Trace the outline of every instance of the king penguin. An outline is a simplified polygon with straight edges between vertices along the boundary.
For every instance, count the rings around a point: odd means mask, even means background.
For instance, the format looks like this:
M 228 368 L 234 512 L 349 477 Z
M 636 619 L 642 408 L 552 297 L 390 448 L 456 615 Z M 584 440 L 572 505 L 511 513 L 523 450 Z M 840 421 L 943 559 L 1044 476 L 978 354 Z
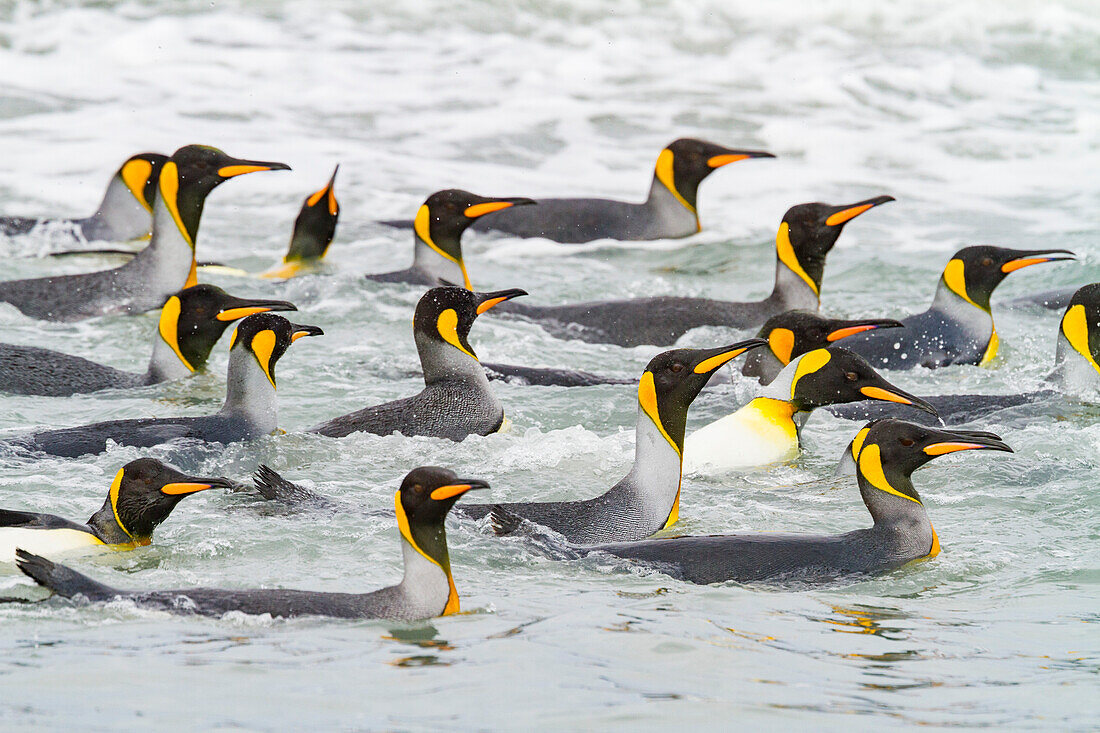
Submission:
M 0 234 L 11 236 L 29 233 L 41 226 L 60 225 L 70 231 L 75 239 L 87 241 L 129 241 L 146 237 L 151 233 L 153 208 L 160 170 L 168 158 L 158 153 L 140 153 L 126 160 L 111 179 L 98 209 L 89 217 L 74 219 L 32 218 L 24 217 L 0 217 Z
M 74 321 L 109 313 L 138 313 L 160 308 L 171 295 L 184 287 L 196 284 L 195 242 L 206 197 L 214 188 L 230 178 L 251 172 L 290 169 L 286 164 L 235 159 L 212 147 L 190 145 L 177 150 L 161 169 L 158 193 L 155 199 L 153 233 L 149 245 L 123 266 L 111 270 L 82 274 L 0 282 L 0 302 L 10 303 L 26 315 L 43 320 Z
M 935 410 L 924 401 L 896 387 L 884 379 L 863 359 L 839 346 L 809 352 L 791 361 L 770 384 L 762 388 L 754 399 L 737 411 L 705 426 L 688 435 L 685 444 L 685 471 L 691 473 L 710 473 L 770 464 L 795 459 L 801 452 L 801 430 L 812 411 L 826 405 L 865 400 L 878 400 L 913 407 L 935 415 Z
M 348 618 L 379 618 L 411 621 L 454 614 L 460 612 L 460 599 L 452 576 L 444 521 L 447 514 L 461 496 L 470 490 L 487 488 L 488 484 L 482 480 L 458 478 L 451 470 L 434 467 L 419 467 L 406 476 L 395 496 L 395 509 L 405 567 L 404 577 L 399 584 L 368 593 L 332 593 L 282 589 L 226 590 L 202 588 L 158 591 L 127 591 L 111 588 L 67 568 L 21 549 L 17 553 L 17 566 L 39 584 L 68 599 L 78 595 L 93 603 L 123 598 L 140 606 L 175 612 L 218 616 L 231 612 L 278 617 L 321 616 Z
M 436 192 L 429 196 L 417 212 L 414 222 L 414 257 L 412 266 L 406 269 L 392 272 L 366 275 L 368 279 L 381 282 L 404 282 L 432 287 L 445 282 L 464 285 L 468 290 L 472 287 L 463 258 L 460 241 L 462 233 L 478 219 L 488 214 L 517 206 L 526 206 L 536 203 L 530 199 L 484 197 L 460 189 L 449 189 Z
M 986 364 L 996 356 L 999 343 L 991 311 L 990 298 L 995 288 L 1012 272 L 1036 264 L 1073 259 L 1073 253 L 1066 250 L 1019 250 L 989 246 L 970 246 L 957 251 L 944 269 L 931 307 L 924 312 L 901 319 L 904 328 L 887 331 L 859 334 L 845 341 L 846 347 L 864 357 L 877 368 L 894 369 L 909 369 L 919 366 L 933 368 L 956 364 Z
M 237 484 L 227 479 L 188 476 L 154 458 L 142 458 L 130 462 L 117 472 L 102 507 L 84 525 L 53 515 L 0 509 L 0 562 L 14 561 L 16 548 L 38 553 L 85 553 L 100 550 L 127 550 L 150 544 L 154 529 L 165 520 L 181 500 L 195 493 L 213 488 L 234 488 Z
M 511 304 L 505 311 L 536 321 L 555 336 L 578 339 L 592 343 L 608 343 L 628 347 L 643 345 L 671 346 L 689 330 L 707 325 L 740 329 L 758 328 L 771 316 L 792 309 L 817 311 L 826 258 L 846 223 L 874 207 L 895 200 L 889 196 L 882 196 L 851 204 L 835 206 L 819 203 L 800 204 L 786 211 L 775 241 L 777 257 L 775 284 L 771 295 L 760 302 L 731 302 L 692 297 L 660 296 L 612 301 L 600 301 L 558 306 Z
M 334 188 L 339 165 L 337 165 L 326 185 L 306 198 L 295 221 L 288 250 L 281 265 L 260 275 L 260 277 L 274 279 L 288 279 L 315 269 L 324 257 L 335 236 L 340 211 Z
M 196 417 L 144 418 L 108 421 L 79 427 L 44 431 L 27 436 L 8 439 L 8 443 L 26 450 L 64 457 L 74 457 L 104 452 L 109 441 L 122 445 L 149 447 L 173 440 L 187 438 L 208 442 L 228 443 L 254 439 L 274 432 L 277 428 L 275 365 L 293 341 L 305 336 L 323 335 L 323 330 L 314 326 L 297 325 L 274 313 L 260 313 L 246 317 L 237 327 L 230 348 L 226 400 L 221 410 L 213 415 Z
M 483 293 L 476 293 L 458 286 L 443 286 L 430 289 L 420 299 L 415 311 L 413 325 L 414 337 L 424 376 L 425 388 L 415 396 L 368 407 L 330 420 L 311 428 L 311 432 L 333 437 L 343 437 L 357 431 L 386 435 L 398 432 L 406 436 L 429 436 L 461 441 L 471 434 L 486 435 L 499 431 L 504 422 L 503 406 L 490 387 L 485 372 L 467 338 L 476 318 L 500 303 L 526 294 L 524 290 L 514 289 Z
M 889 572 L 916 560 L 933 558 L 941 552 L 939 540 L 911 478 L 913 471 L 937 457 L 961 451 L 982 450 L 1013 451 L 994 434 L 946 430 L 895 420 L 882 420 L 870 425 L 858 461 L 857 483 L 864 502 L 873 520 L 873 526 L 837 535 L 820 535 L 773 532 L 754 534 L 690 536 L 596 545 L 579 549 L 585 554 L 594 552 L 619 557 L 698 585 L 725 582 L 805 585 L 828 583 L 847 578 L 855 579 Z
M 716 349 L 680 349 L 664 352 L 650 361 L 638 384 L 635 461 L 629 473 L 606 493 L 591 499 L 575 501 L 507 503 L 462 506 L 461 512 L 477 519 L 491 513 L 498 533 L 507 533 L 510 522 L 497 521 L 503 516 L 525 519 L 561 534 L 569 541 L 583 544 L 641 539 L 676 523 L 679 513 L 685 425 L 689 406 L 715 371 L 744 352 L 766 345 L 761 339 L 751 339 Z
M 645 202 L 636 203 L 596 198 L 555 198 L 537 199 L 535 208 L 502 210 L 475 223 L 474 229 L 500 231 L 517 237 L 541 237 L 564 243 L 583 243 L 598 239 L 643 240 L 687 237 L 701 230 L 696 201 L 699 184 L 717 168 L 746 159 L 776 157 L 763 151 L 733 149 L 696 139 L 682 138 L 670 143 L 658 156 L 649 194 Z M 399 225 L 403 222 L 384 222 Z
M 66 396 L 108 389 L 133 388 L 183 378 L 205 367 L 211 350 L 231 323 L 252 314 L 273 311 L 294 311 L 297 307 L 285 301 L 236 298 L 214 285 L 200 284 L 183 290 L 169 298 L 162 309 L 147 370 L 143 373 L 123 371 L 82 358 L 38 347 L 0 343 L 0 391 L 16 394 L 52 396 Z

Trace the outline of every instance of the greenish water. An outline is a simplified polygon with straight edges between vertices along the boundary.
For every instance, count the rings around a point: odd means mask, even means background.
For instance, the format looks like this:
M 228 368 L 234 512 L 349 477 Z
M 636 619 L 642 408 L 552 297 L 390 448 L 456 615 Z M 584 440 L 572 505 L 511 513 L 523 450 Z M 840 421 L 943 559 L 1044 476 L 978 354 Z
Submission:
M 701 189 L 703 233 L 686 241 L 579 246 L 467 236 L 467 265 L 479 288 L 525 287 L 538 302 L 675 292 L 743 300 L 771 289 L 774 231 L 786 207 L 804 201 L 850 202 L 885 192 L 899 199 L 850 224 L 828 262 L 822 309 L 834 315 L 896 315 L 924 308 L 947 257 L 964 244 L 1072 248 L 1083 261 L 1014 273 L 993 299 L 1002 353 L 991 369 L 965 367 L 890 376 L 916 394 L 1036 390 L 1052 364 L 1057 314 L 999 309 L 1010 296 L 1099 278 L 1100 20 L 1092 3 L 931 2 L 905 8 L 881 3 L 445 3 L 269 2 L 35 3 L 0 4 L 0 200 L 3 213 L 79 214 L 93 211 L 108 173 L 133 151 L 209 142 L 240 156 L 287 161 L 295 172 L 252 176 L 225 184 L 208 201 L 198 255 L 257 272 L 281 257 L 301 198 L 321 185 L 337 161 L 342 218 L 326 274 L 281 284 L 210 275 L 232 293 L 291 299 L 327 337 L 300 341 L 279 364 L 281 436 L 181 455 L 169 447 L 148 452 L 194 470 L 244 479 L 261 461 L 364 510 L 345 514 L 286 514 L 241 496 L 204 494 L 183 502 L 147 549 L 72 563 L 111 585 L 133 588 L 208 586 L 371 590 L 401 576 L 391 495 L 412 466 L 437 463 L 493 482 L 493 498 L 574 498 L 602 492 L 626 472 L 633 457 L 634 389 L 625 386 L 572 390 L 496 385 L 514 425 L 508 434 L 451 442 L 359 435 L 336 441 L 298 432 L 321 419 L 419 390 L 410 321 L 416 290 L 365 282 L 358 275 L 404 267 L 411 258 L 410 234 L 373 226 L 372 219 L 408 216 L 430 191 L 454 185 L 494 196 L 575 193 L 641 198 L 659 148 L 682 134 L 778 154 L 716 173 Z M 465 614 L 421 624 L 169 616 L 128 606 L 0 605 L 0 727 L 99 730 L 126 728 L 649 729 L 692 726 L 867 729 L 891 726 L 1093 729 L 1100 711 L 1098 407 L 1064 401 L 1003 412 L 975 426 L 1000 433 L 1017 452 L 940 459 L 915 477 L 944 548 L 939 557 L 876 580 L 807 592 L 693 586 L 598 559 L 562 564 L 464 521 L 450 524 L 451 555 Z M 728 478 L 688 477 L 677 532 L 846 531 L 870 522 L 852 482 L 831 477 L 836 459 L 859 425 L 815 414 L 799 461 Z M 208 375 L 158 388 L 64 399 L 3 397 L 0 429 L 10 432 L 120 417 L 210 413 L 222 402 L 226 353 L 219 348 Z M 116 469 L 142 452 L 121 448 L 82 460 L 0 461 L 0 506 L 84 518 L 100 506 Z M 470 337 L 484 359 L 636 377 L 656 348 L 625 349 L 553 340 L 533 325 L 486 317 Z M 150 352 L 155 316 L 43 325 L 0 307 L 2 340 L 43 345 L 138 371 Z M 740 380 L 704 392 L 693 409 L 688 430 L 741 405 L 753 388 Z M 90 269 L 108 262 L 7 257 L 4 278 Z M 692 346 L 728 343 L 735 334 L 707 328 L 684 337 Z M 0 594 L 34 594 L 21 578 L 0 568 Z M 0 241 L 7 255 L 54 245 Z

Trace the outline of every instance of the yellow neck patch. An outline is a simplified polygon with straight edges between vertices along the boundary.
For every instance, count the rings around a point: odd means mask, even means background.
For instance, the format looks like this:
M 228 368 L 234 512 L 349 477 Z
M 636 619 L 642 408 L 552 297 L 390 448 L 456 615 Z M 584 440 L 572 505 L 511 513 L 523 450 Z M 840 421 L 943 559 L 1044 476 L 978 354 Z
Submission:
M 275 333 L 270 329 L 266 329 L 257 333 L 253 338 L 251 342 L 251 349 L 273 388 L 277 387 L 272 376 L 270 370 L 271 359 L 277 339 Z
M 196 371 L 195 367 L 183 356 L 178 343 L 178 323 L 181 311 L 181 302 L 177 296 L 171 296 L 162 308 L 158 329 L 160 336 L 172 350 L 187 369 L 192 372 Z
M 761 418 L 783 430 L 789 440 L 797 442 L 798 438 L 797 427 L 792 419 L 797 410 L 791 402 L 765 397 L 756 397 L 744 409 L 751 409 L 757 417 Z
M 115 520 L 120 528 L 126 536 L 133 540 L 134 538 L 130 531 L 123 522 L 119 514 L 118 505 L 119 493 L 122 480 L 126 469 L 120 469 L 117 473 L 110 488 L 109 494 L 109 498 Z
M 785 220 L 780 226 L 777 235 L 776 243 L 777 255 L 780 262 L 797 275 L 807 284 L 815 295 L 819 297 L 819 288 L 816 282 L 806 272 L 798 260 L 790 240 L 789 225 Z
M 668 149 L 663 149 L 659 155 L 655 167 L 655 174 L 658 179 L 674 197 L 680 204 L 693 214 L 697 213 L 695 207 L 688 203 L 675 186 L 674 165 L 674 155 L 672 151 Z
M 399 531 L 401 535 L 415 551 L 427 560 L 441 569 L 445 574 L 448 580 L 449 589 L 448 600 L 441 615 L 451 615 L 459 612 L 460 608 L 459 597 L 449 567 L 444 567 L 441 563 L 424 552 L 416 542 L 412 535 L 407 516 L 401 502 L 401 493 L 399 489 L 395 494 L 395 510 Z
M 967 293 L 965 281 L 965 266 L 962 260 L 958 259 L 952 259 L 945 267 L 942 277 L 943 281 L 951 291 L 972 305 L 988 313 L 988 309 L 983 308 L 975 303 Z
M 937 556 L 941 552 L 941 548 L 938 536 L 933 527 L 932 530 L 932 543 L 929 554 L 925 557 L 929 559 Z
M 148 161 L 141 159 L 136 159 L 127 162 L 120 172 L 120 177 L 130 192 L 147 211 L 152 211 L 150 203 L 145 199 L 144 190 L 152 171 L 152 164 Z
M 1096 371 L 1100 373 L 1100 366 L 1093 357 L 1088 342 L 1089 330 L 1086 311 L 1084 305 L 1077 304 L 1068 309 L 1062 320 L 1061 329 L 1063 334 L 1073 349 L 1083 357 Z
M 458 315 L 454 309 L 446 309 L 438 315 L 437 324 L 437 330 L 443 340 L 450 344 L 476 361 L 478 360 L 475 354 L 461 343 L 457 333 Z
M 679 506 L 682 484 L 682 476 L 681 478 L 680 485 L 678 485 L 677 493 L 670 513 L 662 529 L 668 529 L 678 521 L 679 511 Z
M 163 166 L 159 181 L 160 195 L 165 205 L 168 209 L 181 235 L 191 248 L 195 247 L 193 238 L 182 221 L 178 207 L 178 191 L 179 187 L 178 166 L 172 161 L 168 161 Z M 194 262 L 191 268 L 194 272 Z
M 414 230 L 419 239 L 435 252 L 445 259 L 458 264 L 463 274 L 464 286 L 467 290 L 472 290 L 472 288 L 464 262 L 443 251 L 433 240 L 430 233 L 430 213 L 428 205 L 423 205 L 419 208 L 414 221 Z
M 997 356 L 999 345 L 999 339 L 994 326 L 987 347 L 986 351 L 981 360 L 980 365 L 985 365 L 992 361 Z
M 651 371 L 646 371 L 642 376 L 639 382 L 638 398 L 640 407 L 658 429 L 661 434 L 682 459 L 682 451 L 679 445 L 669 436 L 662 423 L 660 418 L 655 390 L 654 376 Z
M 791 399 L 794 399 L 797 386 L 800 379 L 809 374 L 816 372 L 826 365 L 831 360 L 831 354 L 825 349 L 817 349 L 806 354 L 801 357 L 796 368 L 794 376 L 791 383 Z
M 771 331 L 768 336 L 769 347 L 773 353 L 784 366 L 790 362 L 794 344 L 794 332 L 785 328 L 776 328 Z
M 864 427 L 858 431 L 858 432 L 851 442 L 851 452 L 853 460 L 857 460 L 861 449 L 868 433 L 870 429 L 869 427 Z
M 881 459 L 880 447 L 876 444 L 869 444 L 859 453 L 858 466 L 860 472 L 872 486 L 887 493 L 909 500 L 920 505 L 920 501 L 892 487 L 885 477 Z

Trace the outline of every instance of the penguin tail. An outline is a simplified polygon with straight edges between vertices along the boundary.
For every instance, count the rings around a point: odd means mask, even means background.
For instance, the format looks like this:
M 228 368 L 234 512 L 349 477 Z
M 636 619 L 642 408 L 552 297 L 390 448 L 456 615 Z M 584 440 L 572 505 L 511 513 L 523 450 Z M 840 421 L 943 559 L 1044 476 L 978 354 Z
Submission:
M 525 520 L 521 517 L 500 506 L 495 506 L 490 510 L 489 515 L 490 525 L 494 533 L 498 536 L 505 536 L 513 534 L 517 532 Z
M 324 498 L 306 488 L 288 481 L 277 472 L 265 464 L 261 464 L 253 474 L 253 482 L 256 489 L 266 500 L 290 504 L 297 504 L 309 502 L 325 503 Z
M 561 561 L 581 559 L 585 553 L 570 543 L 560 534 L 513 513 L 501 506 L 494 506 L 489 513 L 490 525 L 497 536 L 520 536 L 526 544 L 551 559 Z
M 120 592 L 62 565 L 53 562 L 45 558 L 17 548 L 16 553 L 16 565 L 25 574 L 42 586 L 65 598 L 81 595 L 92 601 L 105 601 L 120 595 Z
M 377 223 L 386 226 L 399 229 L 413 229 L 414 224 L 412 220 L 400 219 L 396 220 L 377 220 Z

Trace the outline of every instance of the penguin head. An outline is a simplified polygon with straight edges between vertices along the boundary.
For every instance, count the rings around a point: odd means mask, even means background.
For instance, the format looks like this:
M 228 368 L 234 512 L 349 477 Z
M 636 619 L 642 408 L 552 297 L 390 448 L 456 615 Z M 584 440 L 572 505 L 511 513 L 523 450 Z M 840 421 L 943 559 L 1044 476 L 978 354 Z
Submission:
M 1059 382 L 1063 389 L 1087 397 L 1094 397 L 1100 386 L 1100 282 L 1082 287 L 1074 293 L 1060 322 L 1056 355 L 1056 366 L 1051 378 Z
M 891 319 L 860 319 L 846 320 L 829 318 L 806 310 L 790 310 L 770 317 L 758 333 L 757 337 L 767 339 L 769 349 L 755 351 L 746 358 L 742 371 L 745 376 L 755 377 L 770 376 L 767 364 L 778 364 L 780 368 L 788 364 L 792 359 L 815 349 L 824 348 L 846 337 L 874 329 L 903 327 L 899 321 Z
M 295 223 L 290 245 L 283 262 L 297 262 L 323 259 L 334 237 L 339 214 L 339 205 L 335 196 L 334 188 L 335 178 L 339 169 L 338 164 L 326 185 L 305 199 Z
M 459 189 L 448 189 L 435 192 L 428 197 L 419 209 L 414 220 L 414 229 L 417 239 L 439 255 L 460 265 L 465 279 L 464 285 L 467 289 L 471 288 L 463 261 L 460 240 L 462 234 L 478 217 L 515 206 L 534 205 L 536 201 L 526 198 L 498 198 L 484 197 Z
M 941 277 L 941 287 L 945 287 L 962 299 L 985 311 L 990 311 L 990 298 L 994 290 L 1010 273 L 1022 268 L 1041 263 L 1074 259 L 1075 255 L 1071 251 L 1060 249 L 1034 250 L 1020 250 L 990 246 L 971 246 L 959 250 L 947 264 Z
M 159 176 L 162 168 L 168 157 L 158 153 L 142 153 L 130 157 L 120 168 L 117 174 L 133 196 L 147 211 L 152 212 L 153 204 L 155 200 Z
M 869 509 L 877 520 L 876 506 L 884 498 L 879 491 L 921 504 L 921 500 L 910 480 L 912 472 L 937 457 L 961 451 L 976 450 L 1014 451 L 993 433 L 978 431 L 952 430 L 920 425 L 897 419 L 881 419 L 869 423 L 861 432 L 863 439 L 856 460 L 860 486 Z
M 238 326 L 231 341 L 230 350 L 244 350 L 254 357 L 274 389 L 276 387 L 275 372 L 275 365 L 293 342 L 302 337 L 324 335 L 323 330 L 316 326 L 295 324 L 283 317 L 272 313 L 265 312 L 247 316 Z
M 785 214 L 778 230 L 776 243 L 778 260 L 798 276 L 819 297 L 826 256 L 832 249 L 845 225 L 854 218 L 877 206 L 895 200 L 892 196 L 884 195 L 854 203 L 836 206 L 822 203 L 806 203 L 791 207 Z
M 101 513 L 105 517 L 111 518 L 126 535 L 139 544 L 147 544 L 155 527 L 165 520 L 178 503 L 189 495 L 212 488 L 233 488 L 236 484 L 228 479 L 188 476 L 154 458 L 141 458 L 126 464 L 116 475 Z
M 195 371 L 204 367 L 213 347 L 231 323 L 251 315 L 273 311 L 295 311 L 297 307 L 287 301 L 238 298 L 213 285 L 199 284 L 182 290 L 170 297 L 162 308 L 158 330 L 160 336 L 190 371 Z
M 690 138 L 681 138 L 671 143 L 659 154 L 656 165 L 655 176 L 688 211 L 695 212 L 698 186 L 714 170 L 734 162 L 754 158 L 775 158 L 772 154 L 762 151 L 733 149 L 701 140 Z
M 848 403 L 870 399 L 909 405 L 938 417 L 936 410 L 927 402 L 889 383 L 862 357 L 841 347 L 831 347 L 811 351 L 795 359 L 783 370 L 783 374 L 767 390 L 789 390 L 789 400 L 799 412 L 808 412 L 827 405 Z
M 163 165 L 159 180 L 159 194 L 184 238 L 193 248 L 206 197 L 214 188 L 230 178 L 253 172 L 291 169 L 286 164 L 233 158 L 217 148 L 199 145 L 188 145 L 177 150 Z
M 500 303 L 527 294 L 523 289 L 512 289 L 481 293 L 450 285 L 430 289 L 419 299 L 414 316 L 414 334 L 418 341 L 425 338 L 429 343 L 446 344 L 477 361 L 477 356 L 467 340 L 471 327 L 478 316 Z
M 749 350 L 765 346 L 767 342 L 761 339 L 753 338 L 722 347 L 711 349 L 675 349 L 658 354 L 648 364 L 639 382 L 638 399 L 640 408 L 660 430 L 668 442 L 682 455 L 687 412 L 690 405 L 715 372 L 726 363 Z

